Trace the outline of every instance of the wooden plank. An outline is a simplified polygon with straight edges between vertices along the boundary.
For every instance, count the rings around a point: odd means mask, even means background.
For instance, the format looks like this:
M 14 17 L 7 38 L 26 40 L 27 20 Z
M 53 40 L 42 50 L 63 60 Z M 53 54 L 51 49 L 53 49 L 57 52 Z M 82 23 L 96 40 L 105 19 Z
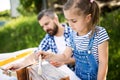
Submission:
M 27 80 L 27 76 L 26 67 L 21 69 L 17 71 L 16 70 L 17 75 L 17 79 L 20 80 Z
M 42 74 L 40 75 L 38 75 L 37 71 L 38 73 L 37 69 L 38 71 L 38 65 L 34 65 L 24 68 L 19 71 L 17 71 L 17 74 L 18 80 L 70 80 L 68 75 L 59 69 L 55 67 L 50 64 L 46 64 L 42 65 Z

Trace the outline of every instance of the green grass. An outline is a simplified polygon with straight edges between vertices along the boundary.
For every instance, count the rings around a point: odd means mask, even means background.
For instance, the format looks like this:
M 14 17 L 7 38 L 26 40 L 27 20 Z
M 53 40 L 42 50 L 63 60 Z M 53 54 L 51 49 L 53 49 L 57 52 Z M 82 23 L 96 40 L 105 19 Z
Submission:
M 120 33 L 119 35 L 120 29 L 120 9 L 117 10 L 111 13 L 106 13 L 106 15 L 101 17 L 101 20 L 100 25 L 105 27 L 108 32 L 110 38 L 109 43 L 109 64 L 108 75 L 108 79 L 106 80 L 119 80 L 120 72 L 120 61 L 119 63 L 120 59 L 120 46 L 119 48 L 120 44 Z

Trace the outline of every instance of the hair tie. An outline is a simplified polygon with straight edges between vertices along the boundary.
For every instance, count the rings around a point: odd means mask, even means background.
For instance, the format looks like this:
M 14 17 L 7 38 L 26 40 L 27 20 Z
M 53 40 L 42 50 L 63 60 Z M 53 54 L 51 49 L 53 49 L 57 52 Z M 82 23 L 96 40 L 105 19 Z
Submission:
M 90 1 L 92 4 L 94 0 L 90 0 Z

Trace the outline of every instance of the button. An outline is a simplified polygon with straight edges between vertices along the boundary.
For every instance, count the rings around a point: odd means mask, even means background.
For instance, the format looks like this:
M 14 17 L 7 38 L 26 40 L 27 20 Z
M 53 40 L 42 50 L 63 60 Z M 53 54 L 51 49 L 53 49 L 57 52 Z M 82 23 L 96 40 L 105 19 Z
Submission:
M 90 52 L 92 51 L 88 50 L 88 54 L 92 53 Z

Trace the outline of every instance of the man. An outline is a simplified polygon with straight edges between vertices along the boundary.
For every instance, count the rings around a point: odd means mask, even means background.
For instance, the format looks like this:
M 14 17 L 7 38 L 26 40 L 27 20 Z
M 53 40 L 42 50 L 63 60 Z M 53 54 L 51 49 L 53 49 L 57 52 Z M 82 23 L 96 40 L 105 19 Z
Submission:
M 65 42 L 67 38 L 68 40 L 69 34 L 71 30 L 68 26 L 64 24 L 60 24 L 58 18 L 58 17 L 54 12 L 53 10 L 47 9 L 49 10 L 44 10 L 39 13 L 38 15 L 38 19 L 39 23 L 42 27 L 44 31 L 48 33 L 41 42 L 37 50 L 36 51 L 42 50 L 43 51 L 48 51 L 48 50 L 53 52 L 55 53 L 59 53 L 63 52 L 66 46 L 66 43 Z M 67 64 L 74 63 L 74 59 L 71 58 L 70 60 L 65 62 L 65 64 Z M 52 61 L 51 63 L 55 66 L 57 67 L 61 65 L 61 64 Z
M 35 55 L 37 52 L 38 51 L 40 50 L 45 51 L 51 51 L 53 53 L 58 53 L 58 54 L 63 52 L 64 51 L 66 47 L 66 43 L 64 42 L 69 38 L 69 34 L 71 30 L 72 31 L 67 25 L 61 24 L 59 22 L 58 17 L 54 12 L 54 11 L 50 9 L 45 9 L 47 10 L 42 10 L 38 15 L 38 21 L 41 26 L 46 33 L 47 33 L 43 40 L 41 42 L 37 50 L 34 51 L 34 53 L 27 57 L 21 62 L 17 64 L 15 64 L 8 66 L 6 70 L 10 69 L 12 70 L 16 70 L 22 67 L 29 66 L 27 65 L 34 64 L 36 62 Z M 62 70 L 65 72 L 70 76 L 70 80 L 78 80 L 76 75 L 71 71 L 70 70 L 69 68 L 62 64 L 74 64 L 74 61 L 76 61 L 73 58 L 69 59 L 70 60 L 63 62 L 65 63 L 50 61 L 51 64 L 59 68 L 61 68 L 62 65 L 65 66 L 66 70 Z

